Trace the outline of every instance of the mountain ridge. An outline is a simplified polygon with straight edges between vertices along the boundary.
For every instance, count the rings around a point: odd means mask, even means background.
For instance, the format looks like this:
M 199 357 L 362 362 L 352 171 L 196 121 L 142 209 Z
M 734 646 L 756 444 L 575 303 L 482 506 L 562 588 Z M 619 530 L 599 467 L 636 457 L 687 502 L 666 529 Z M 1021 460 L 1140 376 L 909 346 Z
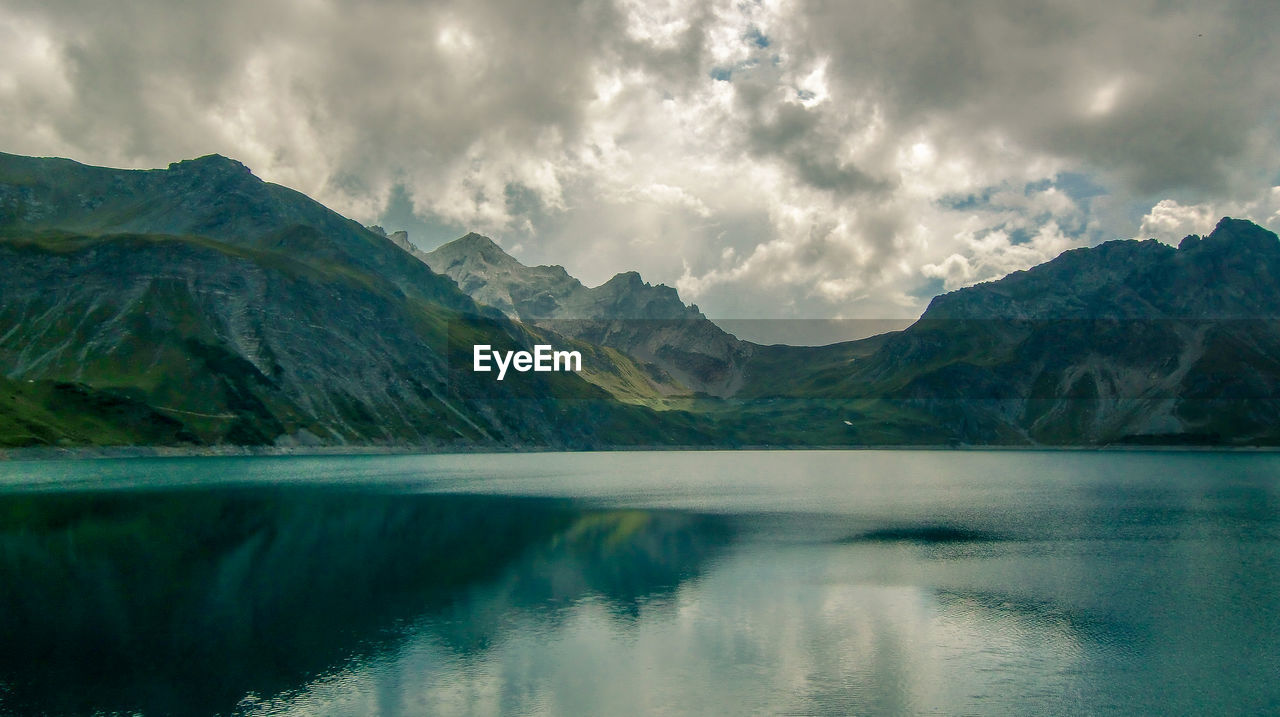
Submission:
M 1006 434 L 1019 434 L 1035 444 L 1149 442 L 1193 435 L 1199 443 L 1275 442 L 1280 414 L 1280 296 L 1280 241 L 1273 233 L 1248 221 L 1224 218 L 1208 236 L 1185 238 L 1178 249 L 1155 241 L 1122 240 L 1070 252 L 1037 267 L 937 297 L 916 323 L 892 338 L 848 375 L 835 393 L 905 401 L 933 412 L 939 420 L 965 426 L 960 439 L 981 444 Z
M 237 161 L 214 154 L 151 171 L 96 168 L 70 161 L 0 154 L 0 445 L 388 446 L 601 448 L 615 446 L 1136 445 L 1280 445 L 1280 238 L 1249 221 L 1225 218 L 1206 237 L 1188 236 L 1176 248 L 1153 241 L 1120 240 L 1065 253 L 1042 265 L 935 297 L 917 322 L 901 331 L 822 347 L 762 346 L 737 340 L 680 299 L 676 290 L 623 271 L 597 287 L 586 287 L 561 266 L 526 267 L 489 238 L 472 233 L 428 253 L 417 249 L 404 233 L 363 227 L 293 190 L 263 182 Z M 469 347 L 480 342 L 508 350 L 548 342 L 584 352 L 582 374 L 529 374 L 520 385 L 487 383 L 469 370 Z
M 547 399 L 508 398 L 485 390 L 475 377 L 450 365 L 449 345 L 456 334 L 478 342 L 513 348 L 539 340 L 527 328 L 475 303 L 454 284 L 387 240 L 296 192 L 260 181 L 239 163 L 216 156 L 172 164 L 167 170 L 111 170 L 67 162 L 0 155 L 0 372 L 16 390 L 0 398 L 0 443 L 60 445 L 109 441 L 190 443 L 196 445 L 545 445 L 578 448 L 637 440 L 662 443 L 660 420 L 647 408 L 619 403 L 597 386 L 574 373 L 529 377 Z M 76 390 L 84 395 L 84 419 L 63 410 Z
M 461 289 L 479 303 L 497 308 L 512 318 L 543 327 L 569 337 L 620 350 L 648 367 L 654 388 L 665 395 L 691 392 L 724 397 L 733 394 L 741 386 L 743 367 L 753 352 L 752 345 L 738 340 L 710 321 L 694 306 L 685 306 L 674 288 L 646 283 L 637 271 L 622 271 L 598 286 L 589 288 L 559 265 L 525 266 L 489 238 L 471 233 L 422 255 L 421 259 L 439 273 L 453 278 Z
M 9 235 L 54 230 L 91 236 L 105 233 L 198 236 L 232 245 L 318 254 L 382 274 L 403 289 L 426 294 L 459 310 L 476 310 L 447 281 L 400 260 L 400 251 L 355 221 L 342 216 L 296 190 L 261 180 L 240 162 L 215 154 L 172 163 L 165 169 L 134 170 L 97 167 L 59 158 L 36 158 L 0 153 L 0 230 Z M 296 232 L 298 226 L 312 228 L 313 232 Z
M 1271 299 L 1280 300 L 1275 265 L 1276 234 L 1251 222 L 1224 216 L 1207 236 L 1189 235 L 1176 248 L 1155 240 L 1112 240 L 1096 246 L 1069 250 L 1049 261 L 1029 269 L 1014 272 L 1002 278 L 949 292 L 933 298 L 921 319 L 974 318 L 1153 318 L 1158 316 L 1199 318 L 1276 316 Z M 1196 297 L 1212 292 L 1214 275 L 1234 271 L 1239 279 L 1249 281 L 1251 290 L 1227 298 L 1218 296 L 1211 306 L 1196 303 Z M 1163 296 L 1163 279 L 1189 273 L 1185 285 L 1172 290 L 1173 296 Z M 1055 284 L 1069 292 L 1070 300 L 1064 300 L 1058 291 L 1049 291 L 1047 284 Z M 1243 269 L 1249 263 L 1265 272 L 1257 277 Z M 1020 314 L 1013 312 L 1013 302 L 1019 303 Z M 1103 296 L 1106 291 L 1116 292 L 1114 296 Z

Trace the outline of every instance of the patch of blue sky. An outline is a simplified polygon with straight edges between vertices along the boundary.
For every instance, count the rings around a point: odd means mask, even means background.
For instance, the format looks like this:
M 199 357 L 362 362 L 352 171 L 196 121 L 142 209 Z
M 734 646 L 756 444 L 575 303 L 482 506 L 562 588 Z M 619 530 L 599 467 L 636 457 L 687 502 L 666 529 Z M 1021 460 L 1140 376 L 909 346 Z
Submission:
M 919 300 L 928 300 L 945 292 L 945 282 L 943 278 L 937 277 L 931 277 L 921 283 L 907 292 L 910 297 Z
M 771 43 L 770 39 L 760 31 L 760 29 L 752 25 L 743 36 L 743 39 L 757 48 L 763 49 L 769 47 Z
M 738 63 L 731 67 L 713 67 L 708 75 L 714 80 L 719 81 L 730 82 L 734 73 L 749 69 L 758 65 L 759 61 L 754 58 Z
M 974 209 L 987 208 L 991 206 L 991 198 L 1000 188 L 996 186 L 987 186 L 977 192 L 965 194 L 950 194 L 940 197 L 936 202 L 941 206 L 956 211 L 965 211 Z
M 393 188 L 386 207 L 376 222 L 389 233 L 400 230 L 408 231 L 410 241 L 421 249 L 431 250 L 466 233 L 467 229 L 460 225 L 444 221 L 434 216 L 421 216 L 415 209 L 414 203 L 405 186 L 398 183 Z
M 1105 187 L 1098 183 L 1088 174 L 1072 172 L 1062 172 L 1055 176 L 1052 185 L 1077 201 L 1105 195 L 1110 193 Z
M 1034 235 L 1031 230 L 1025 227 L 1017 227 L 1007 230 L 1007 234 L 1011 245 L 1020 245 L 1028 243 L 1033 239 Z
M 1109 195 L 1109 191 L 1085 173 L 1063 172 L 1052 177 L 1026 183 L 1022 187 L 1023 196 L 1029 196 L 1055 188 L 1077 202 L 1083 202 L 1096 197 Z M 978 209 L 998 209 L 1005 208 L 993 203 L 993 197 L 1000 192 L 1011 188 L 1007 185 L 991 185 L 971 193 L 945 195 L 936 201 L 939 205 L 955 211 L 964 211 Z

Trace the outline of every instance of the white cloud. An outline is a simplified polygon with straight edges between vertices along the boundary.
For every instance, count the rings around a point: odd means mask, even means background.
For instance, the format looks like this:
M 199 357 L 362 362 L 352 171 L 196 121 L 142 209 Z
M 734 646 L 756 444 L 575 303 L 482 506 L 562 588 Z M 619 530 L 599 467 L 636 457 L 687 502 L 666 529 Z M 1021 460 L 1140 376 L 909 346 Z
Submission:
M 1116 78 L 1106 82 L 1098 87 L 1092 94 L 1085 109 L 1086 114 L 1095 117 L 1100 117 L 1109 114 L 1117 106 L 1117 102 L 1120 97 L 1124 84 L 1123 78 Z
M 1156 238 L 1166 243 L 1176 245 L 1181 238 L 1191 234 L 1204 234 L 1210 231 L 1218 218 L 1214 213 L 1215 209 L 1205 204 L 1184 206 L 1171 198 L 1159 201 L 1143 218 L 1139 230 L 1139 236 Z
M 1049 260 L 1079 243 L 1063 234 L 1056 222 L 1051 221 L 1039 228 L 1031 240 L 1016 244 L 1008 232 L 1001 230 L 990 231 L 983 233 L 963 232 L 956 237 L 957 243 L 964 249 L 964 253 L 953 253 L 940 263 L 925 264 L 921 269 L 922 276 L 943 280 L 943 288 L 949 291 L 976 283 L 995 279 L 1014 271 L 1026 269 Z
M 1175 246 L 1187 235 L 1207 235 L 1222 217 L 1229 216 L 1239 219 L 1247 219 L 1266 226 L 1274 227 L 1280 217 L 1280 187 L 1272 187 L 1248 200 L 1183 204 L 1174 199 L 1163 199 L 1156 203 L 1142 219 L 1136 238 L 1154 238 Z

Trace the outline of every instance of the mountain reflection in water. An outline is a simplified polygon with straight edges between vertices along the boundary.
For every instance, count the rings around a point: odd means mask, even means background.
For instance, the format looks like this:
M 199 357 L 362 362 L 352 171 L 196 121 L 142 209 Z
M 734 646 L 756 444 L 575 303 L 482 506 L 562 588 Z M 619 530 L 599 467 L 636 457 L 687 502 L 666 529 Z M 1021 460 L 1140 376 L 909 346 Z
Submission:
M 588 509 L 565 500 L 417 494 L 309 488 L 224 488 L 104 493 L 33 493 L 0 497 L 0 709 L 15 714 L 83 714 L 113 712 L 156 714 L 213 714 L 251 708 L 254 698 L 284 695 L 343 667 L 394 651 L 407 635 L 427 632 L 458 656 L 481 651 L 503 637 L 516 613 L 554 624 L 564 608 L 589 598 L 617 616 L 635 615 L 641 604 L 659 601 L 696 573 L 729 537 L 724 521 L 663 511 Z
M 1280 454 L 921 451 L 745 452 L 163 459 L 0 463 L 0 714 L 308 716 L 762 714 L 1280 714 Z

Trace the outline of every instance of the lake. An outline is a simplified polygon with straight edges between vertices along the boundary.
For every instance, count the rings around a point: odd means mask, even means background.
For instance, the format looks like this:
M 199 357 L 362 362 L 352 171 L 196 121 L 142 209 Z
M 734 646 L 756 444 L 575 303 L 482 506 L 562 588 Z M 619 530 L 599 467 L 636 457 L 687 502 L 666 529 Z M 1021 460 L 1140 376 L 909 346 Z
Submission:
M 0 712 L 7 714 L 279 715 L 978 714 L 1259 714 L 1280 709 L 1280 454 L 1193 452 L 867 451 L 780 451 L 131 459 L 0 462 Z

